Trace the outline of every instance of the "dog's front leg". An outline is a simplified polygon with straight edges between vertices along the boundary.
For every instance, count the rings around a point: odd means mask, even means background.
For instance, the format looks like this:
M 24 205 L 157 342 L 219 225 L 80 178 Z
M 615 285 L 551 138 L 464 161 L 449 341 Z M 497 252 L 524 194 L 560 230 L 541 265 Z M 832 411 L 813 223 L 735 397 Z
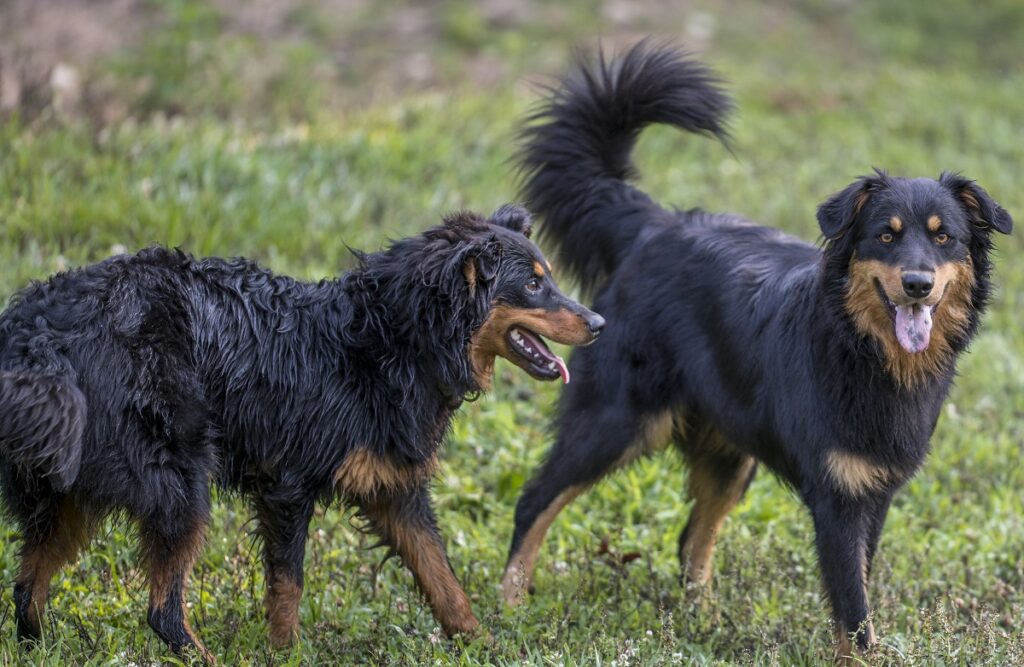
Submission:
M 397 553 L 412 572 L 419 587 L 425 596 L 437 620 L 447 635 L 474 632 L 479 624 L 473 613 L 468 599 L 452 570 L 437 530 L 436 521 L 425 485 L 409 491 L 363 501 L 361 506 L 374 531 Z
M 874 523 L 872 508 L 876 503 L 863 498 L 854 499 L 830 490 L 808 500 L 815 526 L 818 556 L 825 587 L 831 603 L 836 624 L 837 643 L 836 654 L 838 663 L 847 664 L 852 655 L 866 653 L 876 641 L 873 627 L 869 617 L 869 607 L 866 588 L 869 544 Z

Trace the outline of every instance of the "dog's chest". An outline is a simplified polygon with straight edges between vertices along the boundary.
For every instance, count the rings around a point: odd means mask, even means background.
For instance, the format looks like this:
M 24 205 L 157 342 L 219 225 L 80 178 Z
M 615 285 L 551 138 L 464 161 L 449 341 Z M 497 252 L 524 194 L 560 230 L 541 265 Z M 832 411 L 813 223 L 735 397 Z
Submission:
M 347 455 L 334 474 L 335 492 L 342 496 L 352 498 L 365 498 L 384 494 L 388 495 L 408 491 L 418 487 L 427 481 L 438 469 L 438 461 L 436 453 L 425 461 L 417 463 L 397 464 L 388 457 L 373 452 L 364 448 L 358 448 Z

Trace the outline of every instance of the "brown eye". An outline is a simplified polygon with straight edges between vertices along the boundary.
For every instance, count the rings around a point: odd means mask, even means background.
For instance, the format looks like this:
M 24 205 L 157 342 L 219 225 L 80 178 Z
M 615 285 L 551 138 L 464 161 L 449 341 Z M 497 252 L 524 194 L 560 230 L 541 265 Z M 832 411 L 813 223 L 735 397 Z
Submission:
M 525 287 L 528 292 L 535 293 L 541 290 L 541 286 L 540 282 L 536 277 L 527 282 Z
M 893 242 L 894 238 L 893 234 L 889 232 L 885 232 L 878 237 L 881 242 L 885 244 L 889 244 Z
M 950 236 L 945 233 L 940 233 L 935 236 L 935 242 L 939 244 L 939 245 L 943 245 L 947 244 L 950 240 Z

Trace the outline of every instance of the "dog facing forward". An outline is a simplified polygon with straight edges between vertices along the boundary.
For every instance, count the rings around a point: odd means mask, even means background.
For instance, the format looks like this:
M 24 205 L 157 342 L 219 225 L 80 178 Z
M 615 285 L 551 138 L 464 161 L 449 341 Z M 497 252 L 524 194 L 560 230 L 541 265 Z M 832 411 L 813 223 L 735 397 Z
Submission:
M 524 209 L 505 205 L 488 220 L 466 212 L 380 253 L 360 255 L 360 266 L 340 279 L 311 284 L 275 275 L 246 260 L 194 259 L 178 251 L 153 248 L 52 277 L 17 294 L 0 318 L 0 471 L 7 508 L 25 537 L 14 592 L 19 637 L 37 638 L 51 578 L 86 545 L 101 518 L 113 512 L 125 513 L 137 522 L 150 591 L 148 623 L 175 652 L 189 646 L 211 659 L 188 625 L 184 606 L 186 581 L 203 544 L 212 484 L 244 492 L 251 499 L 262 543 L 267 587 L 265 602 L 272 643 L 288 644 L 297 637 L 305 540 L 315 504 L 338 498 L 359 508 L 370 527 L 408 566 L 446 633 L 472 632 L 478 624 L 444 551 L 427 491 L 441 443 L 462 397 L 488 388 L 496 355 L 505 357 L 539 380 L 568 379 L 562 360 L 549 351 L 541 337 L 572 345 L 590 343 L 602 329 L 604 319 L 561 294 L 540 251 L 528 240 L 530 222 Z
M 665 122 L 689 131 L 722 136 L 730 102 L 705 67 L 670 50 L 641 44 L 616 62 L 580 67 L 530 120 L 521 157 L 528 205 L 543 218 L 541 236 L 555 248 L 564 267 L 597 296 L 593 303 L 611 322 L 599 342 L 571 356 L 574 382 L 562 396 L 554 446 L 518 501 L 509 559 L 503 582 L 506 599 L 514 605 L 531 586 L 535 560 L 546 531 L 560 510 L 605 474 L 672 441 L 687 459 L 693 508 L 679 541 L 679 554 L 689 581 L 708 582 L 716 537 L 728 512 L 741 499 L 760 460 L 799 494 L 813 518 L 822 577 L 837 621 L 839 655 L 866 650 L 874 641 L 865 586 L 892 496 L 921 466 L 957 361 L 976 331 L 988 297 L 992 232 L 1010 233 L 1012 219 L 980 186 L 955 174 L 943 174 L 938 180 L 895 178 L 880 172 L 857 181 L 819 207 L 818 218 L 826 243 L 820 248 L 735 215 L 663 209 L 629 183 L 631 149 L 643 126 Z

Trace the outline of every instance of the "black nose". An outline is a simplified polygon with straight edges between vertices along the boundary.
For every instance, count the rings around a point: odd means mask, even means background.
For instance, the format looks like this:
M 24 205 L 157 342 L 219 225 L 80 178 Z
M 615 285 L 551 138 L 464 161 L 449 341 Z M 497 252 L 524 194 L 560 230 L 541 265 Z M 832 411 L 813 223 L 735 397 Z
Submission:
M 606 323 L 605 319 L 597 313 L 590 313 L 585 319 L 590 332 L 596 336 L 600 334 Z
M 934 285 L 934 274 L 926 272 L 906 272 L 902 274 L 902 285 L 907 296 L 917 299 L 925 297 L 929 295 Z

